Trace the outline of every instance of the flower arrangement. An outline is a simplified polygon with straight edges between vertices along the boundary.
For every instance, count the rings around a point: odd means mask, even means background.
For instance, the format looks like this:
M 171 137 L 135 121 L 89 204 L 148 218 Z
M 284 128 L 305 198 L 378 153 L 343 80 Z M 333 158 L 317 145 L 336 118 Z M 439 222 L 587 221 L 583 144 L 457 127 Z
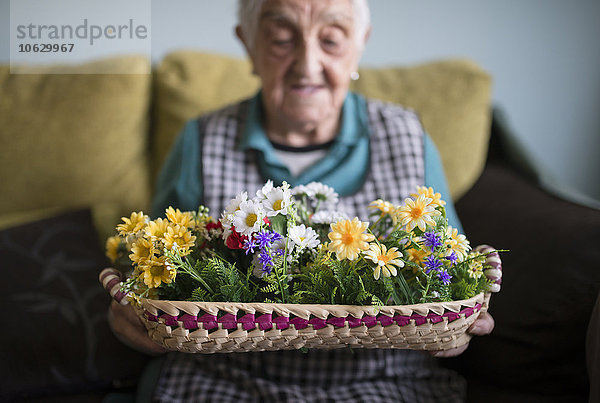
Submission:
M 270 180 L 251 198 L 246 191 L 238 194 L 225 209 L 218 220 L 210 216 L 207 208 L 201 206 L 197 211 L 182 211 L 169 207 L 164 217 L 153 220 L 141 212 L 134 212 L 116 227 L 118 234 L 107 240 L 107 256 L 127 276 L 120 289 L 133 301 L 139 303 L 140 298 L 167 300 L 362 305 L 399 305 L 462 300 L 490 290 L 497 291 L 499 285 L 484 275 L 484 271 L 494 269 L 486 265 L 486 253 L 473 251 L 466 237 L 448 224 L 443 199 L 432 188 L 420 187 L 400 207 L 382 199 L 371 202 L 371 223 L 348 217 L 338 207 L 338 196 L 332 188 L 318 182 L 292 188 L 286 183 L 276 188 Z

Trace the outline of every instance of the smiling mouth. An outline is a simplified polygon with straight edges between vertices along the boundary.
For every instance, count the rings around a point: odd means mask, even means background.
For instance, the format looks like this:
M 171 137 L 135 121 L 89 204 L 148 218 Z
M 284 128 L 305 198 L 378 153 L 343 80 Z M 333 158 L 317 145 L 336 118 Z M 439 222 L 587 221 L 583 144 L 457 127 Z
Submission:
M 298 84 L 296 85 L 292 85 L 291 88 L 293 92 L 298 94 L 301 95 L 311 95 L 315 93 L 324 88 L 324 86 L 322 85 L 311 85 L 313 84 L 306 85 L 302 85 Z

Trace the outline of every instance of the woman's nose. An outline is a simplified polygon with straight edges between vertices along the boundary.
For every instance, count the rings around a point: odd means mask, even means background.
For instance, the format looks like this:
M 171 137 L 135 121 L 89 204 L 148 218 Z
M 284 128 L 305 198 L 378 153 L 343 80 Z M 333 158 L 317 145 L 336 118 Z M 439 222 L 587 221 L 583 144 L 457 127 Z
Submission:
M 320 49 L 314 41 L 304 41 L 301 46 L 297 46 L 295 66 L 296 73 L 302 76 L 311 77 L 321 72 L 322 68 L 322 57 Z

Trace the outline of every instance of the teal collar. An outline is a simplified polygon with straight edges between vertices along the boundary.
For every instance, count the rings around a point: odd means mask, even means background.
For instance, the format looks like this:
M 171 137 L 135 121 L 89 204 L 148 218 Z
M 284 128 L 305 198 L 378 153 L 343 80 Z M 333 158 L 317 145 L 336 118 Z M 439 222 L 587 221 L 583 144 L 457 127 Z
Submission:
M 332 151 L 339 147 L 349 147 L 355 145 L 359 138 L 369 134 L 368 127 L 366 106 L 366 102 L 363 97 L 349 91 L 343 103 L 340 129 L 332 147 Z M 246 123 L 239 146 L 241 150 L 254 149 L 263 153 L 266 163 L 281 166 L 283 165 L 275 158 L 274 150 L 272 145 L 267 136 L 262 123 L 262 119 L 264 115 L 261 97 L 261 90 L 256 95 L 249 100 L 249 105 Z
M 277 185 L 285 181 L 294 186 L 316 181 L 325 183 L 336 188 L 340 194 L 346 194 L 353 191 L 361 183 L 352 178 L 363 177 L 368 168 L 368 151 L 369 135 L 366 102 L 362 96 L 349 92 L 344 101 L 342 112 L 340 129 L 337 136 L 325 157 L 297 177 L 292 176 L 288 168 L 277 158 L 273 147 L 267 136 L 262 124 L 263 110 L 260 92 L 249 101 L 246 124 L 243 130 L 239 145 L 241 151 L 256 150 L 257 162 L 262 177 L 272 179 Z

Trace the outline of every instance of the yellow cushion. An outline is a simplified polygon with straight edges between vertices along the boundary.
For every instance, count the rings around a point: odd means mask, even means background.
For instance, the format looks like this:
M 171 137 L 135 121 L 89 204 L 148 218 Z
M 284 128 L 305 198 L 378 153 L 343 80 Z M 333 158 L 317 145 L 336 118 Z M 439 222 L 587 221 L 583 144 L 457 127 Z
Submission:
M 180 51 L 167 55 L 155 70 L 154 75 L 154 92 L 152 162 L 154 175 L 159 170 L 176 136 L 188 120 L 192 118 L 248 97 L 255 93 L 259 87 L 259 80 L 251 74 L 251 67 L 248 61 L 214 54 L 189 51 Z
M 451 60 L 429 63 L 419 66 L 360 70 L 360 79 L 354 83 L 352 89 L 368 97 L 397 102 L 415 109 L 422 118 L 424 126 L 438 147 L 442 158 L 452 195 L 455 201 L 472 186 L 481 172 L 485 159 L 489 137 L 490 117 L 491 77 L 470 61 Z M 250 64 L 245 60 L 191 51 L 182 51 L 168 55 L 155 72 L 155 94 L 153 156 L 154 172 L 160 167 L 175 137 L 188 119 L 251 95 L 258 89 L 259 80 L 251 74 Z
M 491 77 L 473 62 L 465 60 L 444 60 L 411 67 L 396 67 L 360 70 L 360 79 L 353 83 L 352 89 L 369 97 L 402 104 L 417 111 L 425 129 L 429 133 L 440 152 L 450 191 L 455 202 L 470 189 L 482 172 L 486 159 L 491 123 Z
M 146 74 L 43 74 L 55 68 L 36 68 L 37 74 L 10 74 L 9 66 L 0 66 L 0 143 L 0 195 L 0 222 L 15 223 L 10 217 L 28 217 L 28 212 L 51 211 L 106 203 L 115 204 L 123 215 L 149 205 L 149 180 L 147 156 L 147 146 L 151 76 Z M 147 71 L 148 61 L 142 57 L 120 57 L 99 62 L 105 64 L 121 63 L 130 71 Z

